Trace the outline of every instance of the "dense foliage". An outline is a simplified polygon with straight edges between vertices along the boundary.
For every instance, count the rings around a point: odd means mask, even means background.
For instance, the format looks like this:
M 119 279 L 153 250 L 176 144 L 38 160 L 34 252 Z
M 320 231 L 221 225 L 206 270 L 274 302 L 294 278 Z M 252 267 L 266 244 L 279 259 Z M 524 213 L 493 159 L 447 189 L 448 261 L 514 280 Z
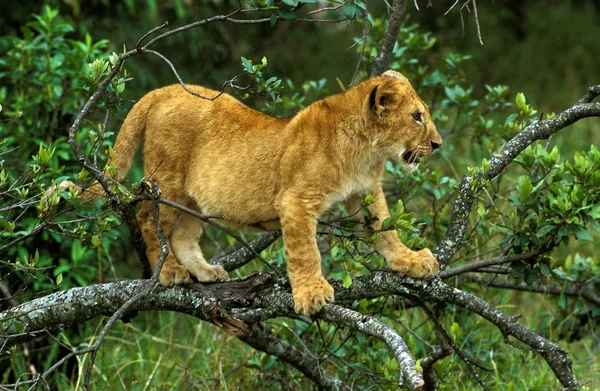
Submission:
M 86 204 L 73 192 L 56 193 L 45 199 L 44 191 L 68 178 L 85 184 L 92 176 L 79 165 L 67 142 L 67 131 L 84 102 L 115 62 L 122 41 L 113 36 L 110 41 L 95 36 L 90 15 L 115 13 L 127 23 L 142 9 L 145 14 L 143 30 L 150 29 L 163 11 L 183 22 L 219 13 L 226 7 L 212 3 L 198 14 L 187 11 L 184 2 L 174 0 L 164 5 L 126 1 L 118 5 L 93 0 L 90 12 L 77 1 L 70 2 L 69 17 L 48 6 L 18 31 L 0 38 L 0 271 L 5 299 L 0 296 L 0 309 L 8 308 L 11 300 L 24 301 L 47 292 L 140 275 L 122 218 L 105 203 Z M 496 181 L 477 183 L 477 202 L 463 247 L 450 266 L 456 266 L 492 256 L 536 253 L 530 257 L 472 275 L 455 277 L 455 285 L 485 295 L 489 280 L 506 282 L 507 287 L 553 284 L 599 290 L 598 235 L 600 228 L 600 150 L 584 140 L 575 153 L 552 140 L 532 145 Z M 390 68 L 401 70 L 429 105 L 434 120 L 444 138 L 444 147 L 413 173 L 406 173 L 399 165 L 388 161 L 384 182 L 392 214 L 383 228 L 397 228 L 404 243 L 413 248 L 436 247 L 446 231 L 461 174 L 486 172 L 490 158 L 511 137 L 544 114 L 537 111 L 524 95 L 501 85 L 473 85 L 464 70 L 472 56 L 441 49 L 435 35 L 416 23 L 406 22 L 401 28 Z M 181 315 L 162 313 L 156 316 L 141 316 L 113 330 L 96 363 L 95 389 L 213 388 L 306 389 L 311 382 L 271 356 L 258 353 L 220 332 Z M 257 47 L 274 41 L 268 36 L 290 32 L 308 47 L 326 39 L 332 47 L 341 33 L 332 26 L 294 30 L 299 26 L 276 21 L 273 26 L 197 29 L 188 32 L 197 49 L 190 51 L 176 35 L 165 44 L 185 48 L 171 58 L 185 80 L 218 85 L 230 79 L 228 92 L 276 116 L 291 115 L 317 99 L 346 88 L 356 62 L 346 67 L 335 81 L 335 70 L 299 72 L 285 55 L 264 57 Z M 358 388 L 397 389 L 397 364 L 382 342 L 322 322 L 276 319 L 263 326 L 291 343 L 300 342 L 331 372 Z M 452 305 L 435 303 L 432 308 L 462 349 L 490 369 L 482 375 L 492 389 L 539 389 L 558 386 L 547 368 L 540 368 L 532 352 L 509 351 L 492 328 Z M 575 370 L 587 382 L 600 368 L 591 346 L 597 344 L 600 306 L 582 298 L 559 295 L 546 298 L 540 306 L 525 301 L 538 299 L 534 295 L 495 290 L 485 298 L 513 314 L 523 314 L 535 330 L 573 343 Z M 90 158 L 101 163 L 110 153 L 115 131 L 134 98 L 153 86 L 175 80 L 166 64 L 140 65 L 140 59 L 126 62 L 76 136 Z M 327 276 L 351 286 L 353 279 L 384 267 L 384 260 L 371 250 L 378 234 L 358 231 L 341 206 L 318 229 Z M 383 297 L 346 304 L 408 330 L 402 334 L 415 357 L 425 357 L 437 331 L 423 310 L 397 298 Z M 0 384 L 14 381 L 32 365 L 43 372 L 64 354 L 65 346 L 85 345 L 94 333 L 93 324 L 63 331 L 55 341 L 36 342 L 1 357 Z M 361 37 L 365 11 L 362 1 L 344 2 L 342 14 L 358 20 L 349 29 L 356 38 L 349 59 L 363 54 L 357 79 L 367 78 L 387 24 L 384 12 L 368 14 L 369 36 Z M 442 389 L 473 389 L 476 384 L 458 358 L 453 356 L 438 363 Z M 52 389 L 76 389 L 81 379 L 81 362 L 75 358 L 48 379 Z M 220 230 L 209 229 L 203 244 L 207 254 L 224 254 L 237 244 Z M 281 244 L 273 245 L 262 254 L 276 270 L 286 271 Z M 271 14 L 289 20 L 297 17 L 292 11 L 299 1 L 289 0 Z M 313 64 L 329 62 L 322 47 L 312 56 L 303 48 L 297 60 L 310 56 Z M 236 271 L 236 276 L 269 269 L 257 262 Z M 121 190 L 124 195 L 136 187 L 141 172 L 134 170 L 132 183 Z M 233 52 L 238 54 L 226 72 L 218 68 Z M 126 40 L 128 50 L 144 32 Z M 253 1 L 255 6 L 270 6 L 272 2 Z M 282 53 L 299 49 L 277 46 Z M 364 206 L 372 202 L 372 196 L 365 195 Z M 567 99 L 557 111 L 574 103 Z M 521 367 L 513 361 L 530 362 Z M 231 39 L 246 33 L 246 39 Z

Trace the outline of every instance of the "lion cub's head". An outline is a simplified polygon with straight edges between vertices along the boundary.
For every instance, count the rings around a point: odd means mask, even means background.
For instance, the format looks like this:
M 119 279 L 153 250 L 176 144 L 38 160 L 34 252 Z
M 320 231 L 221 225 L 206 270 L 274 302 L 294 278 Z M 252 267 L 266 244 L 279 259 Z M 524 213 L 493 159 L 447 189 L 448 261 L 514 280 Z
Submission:
M 431 119 L 428 107 L 417 94 L 407 79 L 399 73 L 394 71 L 387 71 L 380 77 L 375 78 L 377 83 L 371 91 L 369 98 L 370 116 L 376 134 L 372 134 L 373 146 L 388 157 L 399 161 L 410 170 L 415 169 L 421 157 L 429 155 L 442 144 L 442 139 Z

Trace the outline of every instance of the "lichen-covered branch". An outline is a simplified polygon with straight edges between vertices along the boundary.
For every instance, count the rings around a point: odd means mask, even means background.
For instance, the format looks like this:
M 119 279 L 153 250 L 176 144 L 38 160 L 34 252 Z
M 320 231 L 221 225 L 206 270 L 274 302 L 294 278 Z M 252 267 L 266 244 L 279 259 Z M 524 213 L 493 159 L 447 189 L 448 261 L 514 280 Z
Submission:
M 350 309 L 336 305 L 328 305 L 320 312 L 319 317 L 332 323 L 345 325 L 353 329 L 382 340 L 389 348 L 393 353 L 401 371 L 401 379 L 403 384 L 410 390 L 421 390 L 424 384 L 422 374 L 415 369 L 416 363 L 405 342 L 394 329 L 380 322 L 373 317 L 364 315 L 360 313 Z
M 572 372 L 572 361 L 566 352 L 559 346 L 526 328 L 518 322 L 518 317 L 508 316 L 485 301 L 478 297 L 445 284 L 440 279 L 435 279 L 429 282 L 422 284 L 419 290 L 422 295 L 448 303 L 455 304 L 479 315 L 493 324 L 501 331 L 507 341 L 510 336 L 515 337 L 539 353 L 546 361 L 562 385 L 566 387 L 575 387 L 579 385 Z
M 467 229 L 470 212 L 481 180 L 490 181 L 496 177 L 522 152 L 535 141 L 548 138 L 553 134 L 584 118 L 591 117 L 600 117 L 600 103 L 589 103 L 597 96 L 600 89 L 600 85 L 591 87 L 584 97 L 576 104 L 550 119 L 535 121 L 507 142 L 501 150 L 495 153 L 490 160 L 490 167 L 486 172 L 471 176 L 463 176 L 454 205 L 449 225 L 446 234 L 435 252 L 435 256 L 442 265 L 447 265 L 459 249 Z
M 355 278 L 350 288 L 343 288 L 341 282 L 333 280 L 332 285 L 336 292 L 336 299 L 342 301 L 391 295 L 406 296 L 418 295 L 423 299 L 455 304 L 479 315 L 496 326 L 506 338 L 512 336 L 540 353 L 565 387 L 572 387 L 578 384 L 571 370 L 571 360 L 563 349 L 518 323 L 517 318 L 509 316 L 478 297 L 447 285 L 439 279 L 425 281 L 402 277 L 390 272 L 377 272 L 367 276 Z M 0 346 L 11 346 L 33 338 L 43 332 L 56 330 L 88 320 L 100 315 L 114 313 L 131 297 L 154 281 L 146 280 L 133 280 L 72 289 L 30 301 L 0 314 Z M 292 300 L 288 285 L 267 274 L 256 274 L 243 279 L 211 284 L 193 284 L 169 288 L 157 286 L 151 295 L 133 304 L 130 309 L 136 311 L 159 310 L 170 310 L 185 313 L 216 324 L 214 313 L 215 308 L 232 313 L 239 309 L 254 310 L 261 316 L 267 318 L 272 314 L 293 313 Z M 338 310 L 327 305 L 322 316 L 333 316 Z M 338 318 L 338 322 L 351 322 L 346 319 Z

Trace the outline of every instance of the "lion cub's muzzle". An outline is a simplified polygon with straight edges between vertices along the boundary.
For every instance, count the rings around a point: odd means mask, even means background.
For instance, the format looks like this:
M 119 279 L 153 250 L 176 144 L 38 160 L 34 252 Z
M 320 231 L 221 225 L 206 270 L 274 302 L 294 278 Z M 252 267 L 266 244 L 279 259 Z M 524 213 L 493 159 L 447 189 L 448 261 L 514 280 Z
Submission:
M 406 151 L 402 155 L 402 160 L 407 164 L 415 164 L 419 163 L 421 157 L 426 157 L 431 155 L 435 150 L 439 148 L 441 144 L 431 141 L 431 148 L 425 147 L 420 147 L 412 148 Z

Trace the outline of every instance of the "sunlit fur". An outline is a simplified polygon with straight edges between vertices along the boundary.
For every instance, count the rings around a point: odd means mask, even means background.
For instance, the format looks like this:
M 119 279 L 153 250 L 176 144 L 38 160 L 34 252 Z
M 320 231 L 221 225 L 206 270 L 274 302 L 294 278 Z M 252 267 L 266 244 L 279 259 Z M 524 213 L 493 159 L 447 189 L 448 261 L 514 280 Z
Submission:
M 369 79 L 344 92 L 313 103 L 290 119 L 277 119 L 251 109 L 225 93 L 213 102 L 188 94 L 179 84 L 149 92 L 136 103 L 125 120 L 115 143 L 113 161 L 121 178 L 128 171 L 135 151 L 143 139 L 144 169 L 159 184 L 163 197 L 207 214 L 219 215 L 234 225 L 260 225 L 271 228 L 282 227 L 289 275 L 297 313 L 312 314 L 334 299 L 333 289 L 322 275 L 320 254 L 316 242 L 317 218 L 327 209 L 340 202 L 348 202 L 350 208 L 358 208 L 363 194 L 373 192 L 376 202 L 368 207 L 378 221 L 371 227 L 378 230 L 389 213 L 380 183 L 385 161 L 390 158 L 402 161 L 402 153 L 410 149 L 428 156 L 432 151 L 432 141 L 441 145 L 441 138 L 432 121 L 427 107 L 404 76 L 389 70 L 382 76 Z M 161 206 L 160 221 L 169 243 L 170 252 L 160 275 L 160 282 L 167 286 L 189 282 L 190 274 L 201 282 L 228 278 L 223 267 L 210 265 L 205 261 L 198 243 L 205 223 L 171 207 Z M 403 246 L 394 230 L 381 233 L 376 250 L 385 257 L 391 269 L 412 277 L 425 278 L 437 273 L 438 264 L 428 249 L 415 252 Z M 138 216 L 152 266 L 156 263 L 160 250 L 151 214 L 151 203 L 143 204 Z M 205 96 L 214 96 L 217 92 L 198 86 L 190 86 L 192 90 Z M 417 111 L 422 113 L 423 120 L 420 124 L 412 116 Z

